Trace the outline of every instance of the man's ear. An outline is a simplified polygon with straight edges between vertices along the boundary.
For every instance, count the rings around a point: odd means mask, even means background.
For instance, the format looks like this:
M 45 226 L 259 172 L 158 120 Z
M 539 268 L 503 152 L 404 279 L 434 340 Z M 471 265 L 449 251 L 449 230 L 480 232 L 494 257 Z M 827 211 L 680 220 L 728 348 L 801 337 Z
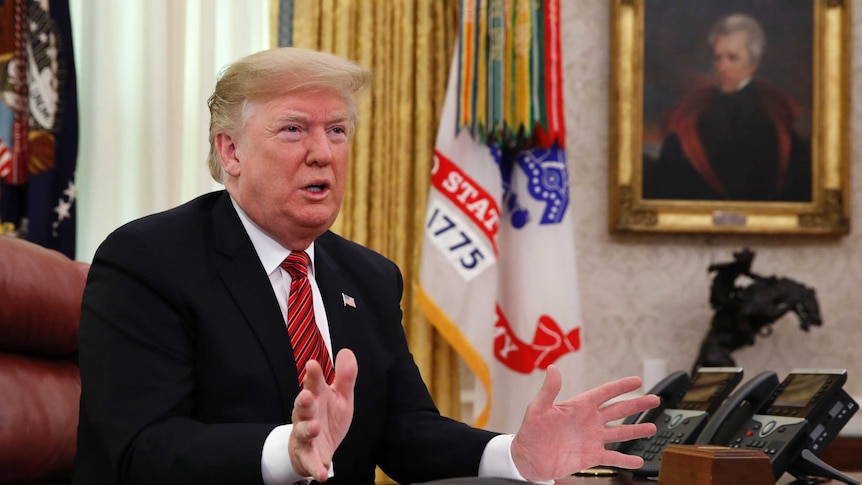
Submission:
M 233 177 L 239 176 L 240 172 L 240 162 L 236 155 L 237 148 L 235 140 L 227 133 L 222 132 L 215 135 L 215 143 L 222 167 L 226 174 Z

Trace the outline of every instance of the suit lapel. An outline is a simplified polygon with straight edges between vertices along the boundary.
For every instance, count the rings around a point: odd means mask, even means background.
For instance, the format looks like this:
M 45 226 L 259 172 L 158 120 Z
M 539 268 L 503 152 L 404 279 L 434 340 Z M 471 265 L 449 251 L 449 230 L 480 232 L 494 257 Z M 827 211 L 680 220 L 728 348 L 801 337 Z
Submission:
M 354 306 L 345 303 L 345 297 L 356 296 L 360 294 L 358 284 L 338 263 L 333 256 L 334 249 L 328 232 L 315 241 L 315 278 L 325 306 L 333 350 L 333 354 L 337 354 L 340 349 L 350 346 L 354 346 L 363 340 L 361 335 L 354 335 L 362 325 L 357 325 L 356 319 L 359 313 L 355 305 L 362 305 L 362 301 L 354 301 Z
M 279 390 L 286 419 L 290 418 L 294 400 L 299 391 L 297 374 L 289 336 L 271 286 L 253 246 L 225 192 L 213 211 L 214 230 L 216 243 L 218 273 L 249 325 L 255 333 L 270 363 Z

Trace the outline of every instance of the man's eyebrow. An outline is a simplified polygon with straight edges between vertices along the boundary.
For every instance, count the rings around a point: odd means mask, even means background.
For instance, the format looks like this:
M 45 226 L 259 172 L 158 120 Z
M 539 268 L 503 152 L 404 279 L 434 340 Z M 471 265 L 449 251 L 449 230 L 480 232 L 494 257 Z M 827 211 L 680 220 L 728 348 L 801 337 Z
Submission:
M 308 114 L 300 112 L 295 112 L 293 113 L 287 113 L 282 115 L 277 118 L 277 121 L 282 122 L 307 122 L 311 120 L 311 118 Z M 337 111 L 328 115 L 325 120 L 326 123 L 336 123 L 349 121 L 350 117 L 346 112 Z
M 303 113 L 299 112 L 295 112 L 293 113 L 287 113 L 282 115 L 277 118 L 277 121 L 284 122 L 305 122 L 309 120 L 309 116 Z
M 350 117 L 349 117 L 348 113 L 340 111 L 336 111 L 327 116 L 327 123 L 340 122 L 344 122 L 348 121 Z

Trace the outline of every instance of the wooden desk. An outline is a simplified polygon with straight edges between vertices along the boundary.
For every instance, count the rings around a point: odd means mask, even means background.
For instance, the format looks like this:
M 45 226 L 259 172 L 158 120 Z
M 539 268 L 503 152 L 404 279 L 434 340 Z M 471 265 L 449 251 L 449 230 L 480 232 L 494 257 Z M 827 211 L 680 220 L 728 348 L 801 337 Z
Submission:
M 658 483 L 656 479 L 651 479 L 633 477 L 629 474 L 621 474 L 611 477 L 588 477 L 574 476 L 555 481 L 555 485 L 638 485 L 651 484 L 655 485 Z M 794 481 L 794 477 L 788 474 L 784 474 L 778 482 L 778 485 L 791 485 Z M 857 479 L 862 480 L 862 473 L 858 472 L 850 472 L 849 475 Z M 834 485 L 841 485 L 843 482 L 832 481 L 822 482 Z
M 634 477 L 629 473 L 620 473 L 613 476 L 592 477 L 588 476 L 573 476 L 560 479 L 555 481 L 555 485 L 645 485 L 649 484 L 657 485 L 658 481 L 653 479 Z M 527 482 L 517 482 L 512 480 L 488 478 L 464 477 L 425 483 L 425 485 L 510 485 L 514 483 L 521 483 L 528 485 Z M 793 476 L 785 473 L 777 483 L 777 485 L 797 485 Z M 847 474 L 858 480 L 862 480 L 862 472 L 851 472 Z M 842 485 L 842 482 L 826 480 L 820 483 L 832 485 Z M 389 485 L 393 482 L 377 483 L 381 485 Z

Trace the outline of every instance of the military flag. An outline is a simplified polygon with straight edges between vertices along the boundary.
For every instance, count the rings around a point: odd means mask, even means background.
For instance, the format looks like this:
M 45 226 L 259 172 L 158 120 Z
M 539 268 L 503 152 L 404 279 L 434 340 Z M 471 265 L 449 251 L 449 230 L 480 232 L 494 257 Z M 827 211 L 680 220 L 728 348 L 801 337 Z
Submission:
M 460 33 L 436 141 L 422 252 L 420 304 L 432 323 L 464 359 L 483 389 L 476 425 L 511 433 L 520 425 L 527 403 L 541 385 L 547 365 L 556 364 L 563 372 L 565 397 L 583 391 L 580 307 L 575 254 L 575 230 L 569 191 L 569 168 L 565 152 L 559 24 L 559 0 L 462 0 Z

